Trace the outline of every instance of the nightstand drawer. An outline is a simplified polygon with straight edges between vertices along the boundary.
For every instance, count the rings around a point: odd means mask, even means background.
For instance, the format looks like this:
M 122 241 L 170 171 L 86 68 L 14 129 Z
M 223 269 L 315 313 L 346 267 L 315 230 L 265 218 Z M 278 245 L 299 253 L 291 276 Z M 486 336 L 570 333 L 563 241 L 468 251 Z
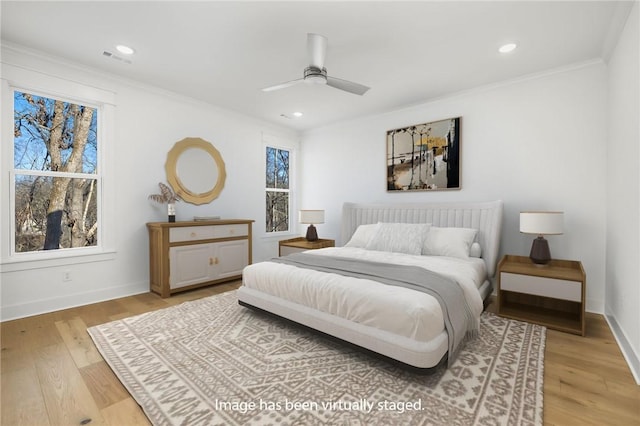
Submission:
M 286 256 L 293 253 L 297 253 L 302 252 L 307 250 L 309 249 L 303 248 L 294 247 L 286 246 L 281 246 L 279 252 L 279 256 Z
M 501 290 L 527 294 L 577 302 L 582 302 L 582 283 L 580 282 L 526 275 L 503 272 L 500 275 L 500 286 Z

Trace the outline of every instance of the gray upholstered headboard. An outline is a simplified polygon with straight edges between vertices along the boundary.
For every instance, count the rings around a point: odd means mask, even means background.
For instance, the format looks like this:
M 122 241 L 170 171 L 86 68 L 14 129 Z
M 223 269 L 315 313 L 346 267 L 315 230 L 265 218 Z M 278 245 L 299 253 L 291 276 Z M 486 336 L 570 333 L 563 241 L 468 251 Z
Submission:
M 403 204 L 365 204 L 347 203 L 343 204 L 342 225 L 342 244 L 347 243 L 359 225 L 381 222 L 410 223 L 430 223 L 434 226 L 443 227 L 461 227 L 479 229 L 477 240 L 482 248 L 482 257 L 486 264 L 489 277 L 494 277 L 497 265 L 502 223 L 503 205 L 502 200 L 488 202 L 470 203 L 425 203 Z

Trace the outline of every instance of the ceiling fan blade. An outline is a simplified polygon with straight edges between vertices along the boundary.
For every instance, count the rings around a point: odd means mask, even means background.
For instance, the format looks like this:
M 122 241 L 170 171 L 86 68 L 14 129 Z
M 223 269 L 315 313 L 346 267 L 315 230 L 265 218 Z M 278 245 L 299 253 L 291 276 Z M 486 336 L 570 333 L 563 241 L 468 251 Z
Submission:
M 366 93 L 370 88 L 366 86 L 356 83 L 328 76 L 327 75 L 326 84 L 329 86 L 345 91 L 358 95 L 362 95 Z
M 309 65 L 317 68 L 322 69 L 324 65 L 326 55 L 327 43 L 327 38 L 319 34 L 307 33 L 307 48 L 309 56 Z
M 262 91 L 266 92 L 273 91 L 286 88 L 294 85 L 300 83 L 304 82 L 304 79 L 298 79 L 276 85 L 268 87 L 262 89 Z

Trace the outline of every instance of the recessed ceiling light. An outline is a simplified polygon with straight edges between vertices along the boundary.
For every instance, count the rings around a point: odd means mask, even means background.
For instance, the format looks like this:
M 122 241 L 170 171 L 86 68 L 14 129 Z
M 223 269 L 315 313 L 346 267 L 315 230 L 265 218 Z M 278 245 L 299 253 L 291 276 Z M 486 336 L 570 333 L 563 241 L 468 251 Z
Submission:
M 287 119 L 298 118 L 302 117 L 304 113 L 300 112 L 294 112 L 289 115 L 284 113 L 281 113 L 280 116 Z
M 134 49 L 128 46 L 124 45 L 117 45 L 116 48 L 120 53 L 127 55 L 131 55 L 135 53 Z
M 503 45 L 497 50 L 501 53 L 507 53 L 512 51 L 516 49 L 517 48 L 517 44 L 515 43 L 508 43 Z

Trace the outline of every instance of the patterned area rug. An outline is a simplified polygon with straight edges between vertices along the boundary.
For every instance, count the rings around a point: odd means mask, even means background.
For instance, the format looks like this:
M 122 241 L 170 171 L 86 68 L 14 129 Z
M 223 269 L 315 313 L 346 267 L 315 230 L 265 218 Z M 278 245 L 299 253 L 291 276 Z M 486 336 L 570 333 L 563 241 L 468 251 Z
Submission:
M 546 328 L 506 319 L 487 313 L 482 314 L 480 336 L 467 344 L 452 367 L 439 366 L 424 374 L 417 374 L 384 360 L 280 319 L 239 306 L 234 291 L 90 328 L 89 333 L 107 362 L 144 411 L 154 425 L 271 424 L 318 425 L 322 424 L 387 425 L 538 425 L 542 424 L 543 362 Z

